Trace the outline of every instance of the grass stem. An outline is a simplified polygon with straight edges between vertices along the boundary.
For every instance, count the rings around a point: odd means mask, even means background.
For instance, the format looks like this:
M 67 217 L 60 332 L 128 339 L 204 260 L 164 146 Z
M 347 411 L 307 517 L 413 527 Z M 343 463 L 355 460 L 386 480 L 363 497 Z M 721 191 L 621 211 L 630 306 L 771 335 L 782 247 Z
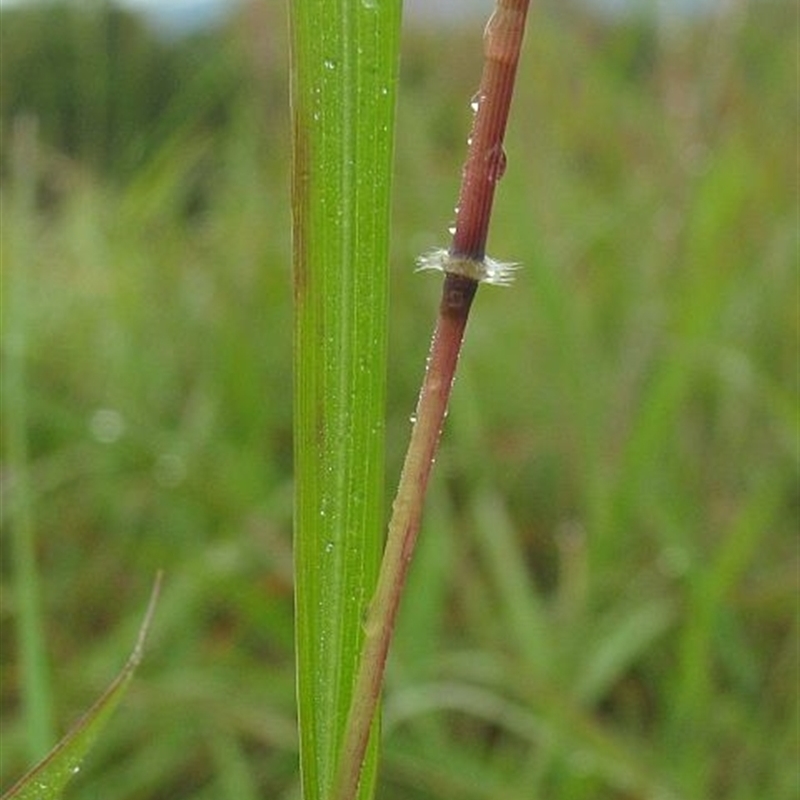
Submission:
M 505 170 L 506 160 L 503 144 L 522 42 L 529 0 L 498 0 L 497 5 L 486 26 L 484 37 L 484 68 L 479 90 L 472 102 L 475 115 L 457 208 L 456 227 L 450 250 L 453 255 L 470 257 L 480 262 L 484 257 L 495 187 Z
M 28 753 L 31 759 L 38 758 L 52 746 L 54 740 L 53 703 L 47 658 L 40 583 L 37 563 L 33 489 L 31 483 L 28 446 L 29 428 L 27 410 L 29 401 L 26 368 L 28 289 L 27 282 L 29 243 L 37 238 L 29 223 L 34 217 L 37 164 L 37 124 L 31 116 L 22 115 L 13 122 L 12 143 L 13 191 L 11 195 L 11 270 L 6 277 L 7 291 L 3 327 L 5 364 L 2 389 L 4 412 L 3 434 L 6 445 L 6 465 L 13 482 L 8 511 L 10 517 L 12 558 L 16 600 L 22 703 L 25 711 Z
M 528 0 L 499 0 L 486 28 L 484 39 L 485 66 L 476 105 L 476 111 L 460 195 L 455 233 L 449 250 L 422 264 L 445 272 L 441 301 L 410 440 L 395 499 L 377 585 L 365 622 L 365 635 L 332 800 L 351 800 L 357 793 L 362 763 L 369 739 L 370 728 L 380 696 L 385 666 L 401 596 L 417 539 L 429 477 L 435 458 L 470 309 L 480 281 L 506 282 L 493 273 L 493 262 L 484 256 L 495 186 L 505 170 L 505 157 L 502 146 L 522 40 Z

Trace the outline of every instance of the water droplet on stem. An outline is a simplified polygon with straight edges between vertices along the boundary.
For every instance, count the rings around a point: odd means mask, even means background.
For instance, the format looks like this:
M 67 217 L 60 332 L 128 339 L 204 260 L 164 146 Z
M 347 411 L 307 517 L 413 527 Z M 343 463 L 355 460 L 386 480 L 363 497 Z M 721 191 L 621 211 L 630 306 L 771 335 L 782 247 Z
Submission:
M 485 157 L 488 163 L 488 178 L 493 183 L 499 181 L 505 173 L 507 162 L 507 158 L 504 150 L 501 145 L 496 145 L 487 152 Z

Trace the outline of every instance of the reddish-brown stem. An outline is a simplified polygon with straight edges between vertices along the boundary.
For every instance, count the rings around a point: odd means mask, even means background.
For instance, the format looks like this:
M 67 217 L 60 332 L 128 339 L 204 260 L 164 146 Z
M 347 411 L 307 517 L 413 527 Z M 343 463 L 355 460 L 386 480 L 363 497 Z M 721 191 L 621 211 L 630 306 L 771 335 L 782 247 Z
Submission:
M 404 584 L 418 534 L 428 481 L 437 450 L 468 317 L 481 274 L 495 185 L 506 165 L 502 147 L 528 4 L 527 0 L 500 0 L 487 26 L 484 41 L 485 65 L 459 201 L 455 232 L 448 255 L 439 266 L 445 271 L 443 291 L 428 363 L 418 401 L 412 433 L 392 511 L 385 550 L 375 592 L 365 619 L 365 636 L 335 782 L 330 796 L 331 800 L 352 800 L 357 796 L 359 780 L 376 706 L 379 700 L 386 660 Z
M 457 275 L 446 275 L 436 328 L 431 346 L 428 364 L 418 401 L 411 437 L 396 496 L 376 589 L 365 620 L 365 640 L 356 678 L 346 734 L 332 798 L 343 800 L 355 797 L 362 764 L 369 737 L 372 718 L 379 699 L 386 660 L 404 583 L 419 530 L 424 496 L 437 449 L 470 307 L 478 286 L 477 281 Z
M 495 188 L 505 169 L 503 142 L 523 37 L 529 0 L 498 0 L 496 8 L 486 27 L 484 38 L 485 63 L 479 91 L 473 100 L 477 107 L 472 130 L 468 157 L 464 170 L 456 219 L 456 228 L 450 250 L 453 255 L 483 260 Z

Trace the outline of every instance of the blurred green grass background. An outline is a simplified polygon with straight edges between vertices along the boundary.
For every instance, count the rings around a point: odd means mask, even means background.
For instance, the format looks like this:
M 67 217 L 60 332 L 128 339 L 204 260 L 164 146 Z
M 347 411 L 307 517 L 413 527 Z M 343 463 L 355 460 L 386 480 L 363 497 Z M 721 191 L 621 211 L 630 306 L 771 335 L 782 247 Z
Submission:
M 387 680 L 381 798 L 788 800 L 798 795 L 798 339 L 795 16 L 788 2 L 729 2 L 714 16 L 658 26 L 649 16 L 603 19 L 572 3 L 535 3 L 507 141 L 509 168 L 499 188 L 490 252 L 525 264 L 512 290 L 482 289 L 474 311 Z M 291 547 L 291 305 L 286 24 L 277 3 L 246 5 L 220 29 L 166 41 L 123 12 L 62 6 L 2 11 L 0 92 L 3 301 L 2 652 L 0 783 L 7 787 L 31 761 L 20 703 L 19 597 L 24 589 L 11 556 L 26 519 L 35 537 L 55 723 L 61 733 L 100 692 L 127 657 L 154 573 L 163 566 L 167 580 L 144 665 L 110 731 L 72 787 L 73 798 L 297 798 L 298 791 L 292 644 Z M 399 471 L 438 296 L 438 280 L 412 274 L 415 256 L 446 241 L 480 67 L 480 25 L 431 30 L 408 25 L 403 41 L 393 232 L 387 497 Z

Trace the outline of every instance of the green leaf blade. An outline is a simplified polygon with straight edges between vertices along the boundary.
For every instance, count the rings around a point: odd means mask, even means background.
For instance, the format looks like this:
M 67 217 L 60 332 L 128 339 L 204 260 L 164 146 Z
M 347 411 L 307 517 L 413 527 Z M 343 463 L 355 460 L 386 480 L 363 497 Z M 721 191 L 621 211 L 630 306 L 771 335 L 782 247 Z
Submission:
M 351 696 L 353 677 L 363 636 L 361 621 L 375 583 L 383 538 L 384 429 L 387 356 L 388 226 L 400 14 L 400 2 L 333 2 L 329 0 L 308 0 L 291 4 L 293 58 L 292 90 L 294 153 L 293 203 L 295 314 L 295 571 L 298 702 L 304 799 L 322 800 L 331 786 Z M 374 735 L 360 797 L 372 797 L 377 753 Z
M 78 773 L 85 758 L 125 694 L 143 655 L 144 643 L 149 630 L 160 590 L 161 578 L 160 572 L 155 582 L 134 650 L 122 670 L 86 713 L 50 752 L 4 794 L 0 800 L 56 800 L 61 797 L 68 782 Z

